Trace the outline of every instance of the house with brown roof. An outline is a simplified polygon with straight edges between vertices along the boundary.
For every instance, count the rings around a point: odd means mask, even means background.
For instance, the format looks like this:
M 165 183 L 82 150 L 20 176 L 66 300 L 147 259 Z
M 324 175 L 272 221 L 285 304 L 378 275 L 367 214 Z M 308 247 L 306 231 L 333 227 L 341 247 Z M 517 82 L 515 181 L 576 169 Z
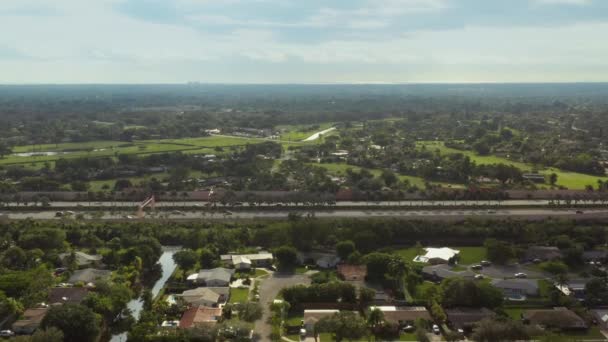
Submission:
M 431 316 L 426 308 L 422 306 L 401 307 L 391 306 L 371 306 L 370 310 L 378 309 L 383 313 L 385 321 L 394 324 L 401 326 L 412 324 L 418 319 L 431 320 Z
M 494 312 L 486 308 L 454 308 L 444 310 L 447 317 L 448 324 L 455 329 L 461 329 L 464 331 L 470 331 L 481 321 L 488 318 L 492 318 L 496 316 Z
M 32 308 L 28 309 L 23 313 L 22 318 L 13 323 L 12 328 L 13 332 L 17 334 L 33 334 L 40 325 L 42 321 L 46 315 L 49 309 L 48 307 L 41 307 L 39 308 Z
M 346 281 L 363 281 L 367 275 L 367 265 L 339 264 L 337 267 L 337 272 L 340 277 Z
M 88 289 L 84 287 L 56 287 L 50 289 L 49 294 L 49 304 L 80 304 L 88 294 Z
M 587 329 L 588 327 L 586 322 L 574 312 L 564 307 L 557 307 L 550 309 L 543 309 L 525 310 L 522 315 L 522 318 L 525 323 L 538 326 L 545 328 L 554 328 L 564 330 L 574 330 Z
M 179 327 L 182 328 L 187 329 L 202 325 L 212 325 L 217 323 L 221 319 L 222 313 L 222 308 L 214 308 L 203 306 L 194 306 L 186 311 L 182 316 L 179 322 Z

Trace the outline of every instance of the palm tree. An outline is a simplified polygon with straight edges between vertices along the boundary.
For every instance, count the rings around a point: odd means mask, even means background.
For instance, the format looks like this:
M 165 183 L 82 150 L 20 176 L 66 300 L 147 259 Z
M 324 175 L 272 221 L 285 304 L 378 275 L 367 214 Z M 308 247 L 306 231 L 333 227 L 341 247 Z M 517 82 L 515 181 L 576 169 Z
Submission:
M 384 316 L 383 312 L 379 309 L 377 308 L 373 308 L 375 309 L 370 310 L 368 314 L 367 321 L 370 330 L 374 331 L 376 327 L 383 323 L 384 321 Z

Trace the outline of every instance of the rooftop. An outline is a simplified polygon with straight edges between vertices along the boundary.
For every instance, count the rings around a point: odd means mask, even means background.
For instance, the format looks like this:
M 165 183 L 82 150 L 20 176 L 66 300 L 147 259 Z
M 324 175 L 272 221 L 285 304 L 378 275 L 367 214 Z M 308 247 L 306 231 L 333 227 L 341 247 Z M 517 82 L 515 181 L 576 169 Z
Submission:
M 460 252 L 459 250 L 455 250 L 447 247 L 438 248 L 434 248 L 428 247 L 430 248 L 425 248 L 426 254 L 422 255 L 416 256 L 413 261 L 417 262 L 421 262 L 425 263 L 431 260 L 436 259 L 442 260 L 447 262 L 448 261 L 459 254 Z

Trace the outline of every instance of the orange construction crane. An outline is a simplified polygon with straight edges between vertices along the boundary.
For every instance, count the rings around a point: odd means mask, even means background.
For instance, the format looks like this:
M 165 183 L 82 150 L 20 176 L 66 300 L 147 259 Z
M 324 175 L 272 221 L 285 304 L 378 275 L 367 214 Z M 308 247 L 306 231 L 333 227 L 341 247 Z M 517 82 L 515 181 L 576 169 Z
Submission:
M 144 218 L 145 214 L 144 209 L 145 207 L 150 206 L 153 210 L 155 207 L 155 199 L 154 194 L 139 204 L 137 214 L 137 216 L 139 219 Z

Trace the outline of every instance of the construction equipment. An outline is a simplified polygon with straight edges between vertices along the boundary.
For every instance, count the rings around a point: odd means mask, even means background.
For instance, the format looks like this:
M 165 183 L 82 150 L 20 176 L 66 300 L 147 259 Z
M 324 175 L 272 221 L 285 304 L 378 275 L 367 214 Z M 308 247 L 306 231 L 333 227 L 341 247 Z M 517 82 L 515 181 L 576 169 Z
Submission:
M 137 214 L 137 218 L 141 219 L 144 218 L 145 214 L 144 209 L 148 206 L 150 206 L 153 210 L 155 207 L 155 199 L 154 195 L 152 195 L 139 204 Z

